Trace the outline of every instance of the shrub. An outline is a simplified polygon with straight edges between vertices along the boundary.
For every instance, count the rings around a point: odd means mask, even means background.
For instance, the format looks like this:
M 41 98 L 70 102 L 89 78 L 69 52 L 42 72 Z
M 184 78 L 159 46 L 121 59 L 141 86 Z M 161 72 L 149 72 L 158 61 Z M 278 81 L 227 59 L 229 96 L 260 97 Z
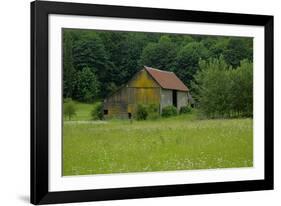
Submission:
M 137 106 L 136 115 L 136 119 L 139 120 L 146 120 L 148 116 L 148 110 L 147 106 L 146 106 L 142 104 L 138 104 Z
M 180 109 L 179 113 L 182 114 L 186 114 L 191 112 L 191 107 L 189 106 L 182 106 Z
M 63 101 L 63 103 L 67 103 L 73 100 L 72 99 L 72 98 L 64 98 Z
M 93 120 L 102 120 L 103 118 L 103 104 L 100 102 L 96 102 L 98 103 L 95 103 L 91 112 L 91 116 Z
M 63 113 L 64 111 L 64 115 L 66 118 L 67 116 L 70 121 L 71 119 L 75 114 L 76 116 L 76 107 L 74 102 L 70 99 L 68 99 L 64 104 Z
M 162 116 L 165 117 L 176 116 L 177 114 L 177 108 L 171 105 L 172 106 L 167 106 L 162 109 Z
M 159 117 L 159 105 L 155 104 L 149 104 L 148 106 L 147 104 L 148 118 L 148 119 L 152 119 L 152 120 L 160 118 Z

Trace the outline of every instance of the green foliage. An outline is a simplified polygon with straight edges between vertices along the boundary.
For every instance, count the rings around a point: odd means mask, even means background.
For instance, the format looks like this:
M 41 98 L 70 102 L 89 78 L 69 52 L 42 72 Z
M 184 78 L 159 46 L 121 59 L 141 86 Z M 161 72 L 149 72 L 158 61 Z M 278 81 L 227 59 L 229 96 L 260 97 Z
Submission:
M 111 33 L 110 38 L 107 38 L 107 41 L 104 42 L 107 47 L 111 47 L 110 48 L 109 56 L 110 54 L 110 59 L 114 65 L 112 72 L 113 75 L 112 82 L 117 85 L 125 84 L 141 67 L 139 64 L 140 55 L 141 55 L 143 48 L 147 43 L 148 39 L 147 35 L 143 33 L 122 33 Z M 105 35 L 100 35 L 103 36 Z
M 162 115 L 163 117 L 167 117 L 176 116 L 177 114 L 177 108 L 171 105 L 169 106 L 165 106 L 167 107 L 162 108 Z
M 222 55 L 223 55 L 227 63 L 234 67 L 238 67 L 243 59 L 247 59 L 251 61 L 252 61 L 253 57 L 253 52 L 252 47 L 253 49 L 252 40 L 252 39 L 239 38 L 235 37 L 237 38 L 231 38 L 229 41 L 225 51 L 224 50 Z
M 226 50 L 229 43 L 229 38 L 225 37 L 220 37 L 215 41 L 213 41 L 210 45 L 210 42 L 207 48 L 209 49 L 210 53 L 210 57 L 213 58 L 219 58 L 220 56 L 224 56 L 224 54 Z
M 76 70 L 81 70 L 86 67 L 89 68 L 93 68 L 94 72 L 95 71 L 107 68 L 106 67 L 107 61 L 107 56 L 103 43 L 100 38 L 98 34 L 88 32 L 83 35 L 80 36 L 79 40 L 75 41 L 75 43 L 73 47 L 73 54 L 74 66 L 78 69 Z
M 250 65 L 253 60 L 253 39 L 244 37 L 233 37 L 169 34 L 137 32 L 116 32 L 70 29 L 63 29 L 63 92 L 64 98 L 70 98 L 84 102 L 92 102 L 104 98 L 116 90 L 119 86 L 128 82 L 136 72 L 140 70 L 145 65 L 160 69 L 172 71 L 191 89 L 191 93 L 196 100 L 200 99 L 201 108 L 212 106 L 209 116 L 234 116 L 234 114 L 241 116 L 251 116 L 252 103 L 248 100 L 244 105 L 240 104 L 242 96 L 236 95 L 237 99 L 230 103 L 224 92 L 228 91 L 229 87 L 238 89 L 232 93 L 243 93 L 243 99 L 247 99 L 246 96 L 250 97 L 251 89 L 243 90 L 241 85 L 246 85 L 239 83 L 240 79 L 246 79 L 251 80 L 248 73 L 243 70 Z M 225 69 L 222 69 L 223 74 L 219 74 L 221 70 L 214 70 L 215 75 L 211 74 L 209 79 L 213 78 L 223 89 L 219 90 L 219 86 L 211 86 L 212 91 L 218 91 L 218 93 L 207 94 L 206 98 L 213 95 L 214 102 L 207 102 L 201 94 L 208 91 L 197 89 L 203 86 L 195 78 L 195 73 L 201 73 L 199 62 L 209 62 L 209 59 L 218 59 L 223 57 Z M 149 113 L 148 118 L 157 118 L 157 113 Z M 248 65 L 240 63 L 247 58 Z M 233 70 L 233 72 L 226 72 L 223 70 Z M 240 76 L 237 80 L 233 76 Z M 218 101 L 221 106 L 216 106 Z M 202 82 L 198 75 L 197 79 Z M 233 74 L 237 69 L 237 74 Z M 204 86 L 208 83 L 204 81 Z
M 169 37 L 164 35 L 160 37 L 159 42 L 155 43 L 148 43 L 146 47 L 145 46 L 140 57 L 140 65 L 145 65 L 154 67 L 160 69 L 167 70 L 171 69 L 174 63 L 174 59 L 176 58 L 177 53 L 176 46 L 171 40 Z
M 253 83 L 253 77 L 252 73 L 253 67 L 252 63 L 247 60 L 241 61 L 241 66 L 236 69 L 232 69 L 232 67 L 227 64 L 222 57 L 218 59 L 214 59 L 207 61 L 200 61 L 199 65 L 200 69 L 195 78 L 193 85 L 195 97 L 199 105 L 199 107 L 202 111 L 207 117 L 224 117 L 247 116 L 252 116 L 252 103 L 253 99 L 252 95 Z
M 63 103 L 67 103 L 73 100 L 72 99 L 72 98 L 64 98 L 63 101 Z
M 136 119 L 139 120 L 148 120 L 146 119 L 153 120 L 158 119 L 160 117 L 159 112 L 159 105 L 157 104 L 139 104 L 137 105 L 136 114 Z
M 201 43 L 197 42 L 192 42 L 181 48 L 177 55 L 173 70 L 184 83 L 188 85 L 193 78 L 194 75 L 197 71 L 198 67 L 198 63 L 200 59 L 207 59 L 209 56 L 209 52 L 205 46 Z
M 64 115 L 67 119 L 68 117 L 68 120 L 71 120 L 72 117 L 76 115 L 76 108 L 75 104 L 72 100 L 68 99 L 64 104 L 63 109 Z
M 231 86 L 231 110 L 236 112 L 236 116 L 241 116 L 252 117 L 253 115 L 253 64 L 247 60 L 242 60 L 244 61 L 241 61 L 240 65 L 237 69 L 232 71 Z
M 98 103 L 95 103 L 91 112 L 92 121 L 93 120 L 102 120 L 103 118 L 103 104 L 100 102 L 96 102 Z
M 180 114 L 186 114 L 191 112 L 191 107 L 189 106 L 184 106 L 180 107 L 179 115 Z
M 96 77 L 95 73 L 93 73 L 92 69 L 88 68 L 84 68 L 80 71 L 78 71 L 78 74 L 76 80 L 76 87 L 75 98 L 80 101 L 87 102 L 92 102 L 98 99 L 98 95 L 100 90 L 100 84 Z
M 142 104 L 138 104 L 137 106 L 136 113 L 136 119 L 139 120 L 146 120 L 148 116 L 148 110 L 146 105 Z
M 158 119 L 160 117 L 159 106 L 158 104 L 148 104 L 147 107 L 148 115 L 148 119 L 153 120 Z
M 108 55 L 103 42 L 98 34 L 94 32 L 84 32 L 80 36 L 79 40 L 75 41 L 73 48 L 73 59 L 74 65 L 78 73 L 77 75 L 79 79 L 80 73 L 85 67 L 91 70 L 91 72 L 95 74 L 98 81 L 101 82 L 111 82 L 114 74 L 112 70 L 114 67 L 111 62 L 108 58 Z M 104 97 L 110 92 L 106 83 L 101 91 L 100 89 L 97 93 L 100 97 Z M 75 95 L 76 97 L 80 95 L 79 92 L 85 93 L 85 91 L 78 90 L 84 88 L 79 88 Z M 88 94 L 89 100 L 92 100 L 91 94 Z M 84 98 L 78 98 L 78 100 L 84 101 Z M 85 96 L 85 94 L 82 95 Z
M 63 41 L 63 46 L 64 44 L 63 51 L 63 78 L 64 82 L 63 87 L 63 94 L 65 98 L 69 97 L 73 97 L 74 84 L 75 74 L 75 70 L 73 64 L 72 48 L 73 48 L 72 42 L 73 42 L 71 35 L 67 32 L 64 32 L 63 35 L 64 36 Z

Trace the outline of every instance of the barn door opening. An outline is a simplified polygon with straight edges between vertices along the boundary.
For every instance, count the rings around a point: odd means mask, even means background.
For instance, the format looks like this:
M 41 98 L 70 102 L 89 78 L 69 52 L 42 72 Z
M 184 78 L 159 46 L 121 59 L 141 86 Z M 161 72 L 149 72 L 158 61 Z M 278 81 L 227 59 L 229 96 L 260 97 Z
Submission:
M 177 107 L 177 91 L 175 90 L 173 90 L 172 94 L 173 92 L 173 106 Z

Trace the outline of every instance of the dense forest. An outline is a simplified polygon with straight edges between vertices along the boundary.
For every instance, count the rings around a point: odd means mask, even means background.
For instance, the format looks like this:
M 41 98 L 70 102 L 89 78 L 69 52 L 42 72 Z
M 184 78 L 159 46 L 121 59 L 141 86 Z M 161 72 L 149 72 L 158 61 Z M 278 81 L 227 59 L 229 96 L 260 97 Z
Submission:
M 252 116 L 253 58 L 253 39 L 244 37 L 205 36 L 199 35 L 166 34 L 158 33 L 132 32 L 117 32 L 70 29 L 63 29 L 63 71 L 64 85 L 63 92 L 64 98 L 71 98 L 78 101 L 85 102 L 92 102 L 103 99 L 123 84 L 125 84 L 144 65 L 163 70 L 173 71 L 190 89 L 192 95 L 196 101 L 198 106 L 206 115 L 211 117 L 222 116 Z

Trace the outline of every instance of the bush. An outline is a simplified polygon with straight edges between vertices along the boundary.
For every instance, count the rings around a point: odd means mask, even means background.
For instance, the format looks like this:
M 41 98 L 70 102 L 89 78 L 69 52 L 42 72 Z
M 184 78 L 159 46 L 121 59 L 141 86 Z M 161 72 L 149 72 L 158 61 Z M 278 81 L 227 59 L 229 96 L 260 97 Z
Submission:
M 72 99 L 72 98 L 64 98 L 63 101 L 63 103 L 67 103 L 73 100 Z
M 146 120 L 148 116 L 148 107 L 142 104 L 138 104 L 137 106 L 136 115 L 136 119 L 139 120 Z
M 158 119 L 159 117 L 159 105 L 155 104 L 149 104 L 148 106 L 147 104 L 148 118 L 148 119 L 155 120 L 153 119 Z
M 162 109 L 162 116 L 165 117 L 176 116 L 177 114 L 177 108 L 171 105 L 172 106 L 167 106 Z
M 76 116 L 76 110 L 75 103 L 70 99 L 68 99 L 64 104 L 63 113 L 64 111 L 64 115 L 66 118 L 67 116 L 70 121 L 71 119 L 75 114 Z
M 179 113 L 182 114 L 186 114 L 191 112 L 191 107 L 189 106 L 182 106 L 180 109 Z
M 93 108 L 91 112 L 91 116 L 93 120 L 102 120 L 103 118 L 103 104 L 100 102 L 96 102 L 98 103 L 95 103 Z

